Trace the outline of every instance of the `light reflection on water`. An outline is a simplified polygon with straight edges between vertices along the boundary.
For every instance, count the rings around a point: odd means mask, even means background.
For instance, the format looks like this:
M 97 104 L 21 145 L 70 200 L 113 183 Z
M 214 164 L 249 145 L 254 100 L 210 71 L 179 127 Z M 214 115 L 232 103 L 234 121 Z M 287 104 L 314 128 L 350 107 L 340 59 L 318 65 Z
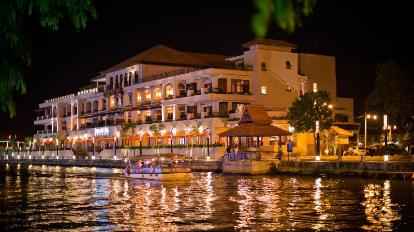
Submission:
M 122 170 L 118 169 L 36 166 L 17 166 L 9 165 L 0 167 L 0 226 L 6 230 L 51 230 L 62 229 L 74 231 L 106 230 L 135 231 L 149 230 L 160 231 L 175 231 L 208 230 L 214 231 L 233 230 L 247 231 L 251 230 L 268 231 L 305 230 L 326 231 L 355 230 L 385 231 L 410 229 L 414 224 L 414 198 L 413 183 L 406 181 L 371 180 L 330 178 L 322 177 L 266 176 L 251 177 L 245 176 L 228 176 L 211 173 L 195 173 L 192 181 L 179 183 L 165 183 L 121 178 Z

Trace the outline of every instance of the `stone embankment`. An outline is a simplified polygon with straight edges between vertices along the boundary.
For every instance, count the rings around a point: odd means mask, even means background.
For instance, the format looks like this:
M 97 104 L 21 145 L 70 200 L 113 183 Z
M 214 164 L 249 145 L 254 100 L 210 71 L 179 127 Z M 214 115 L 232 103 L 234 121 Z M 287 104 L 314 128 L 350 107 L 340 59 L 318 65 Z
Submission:
M 408 161 L 390 161 L 386 162 L 374 161 L 343 161 L 345 160 L 337 161 L 330 160 L 324 161 L 291 161 L 289 162 L 284 160 L 280 162 L 276 170 L 277 173 L 282 174 L 321 175 L 319 174 L 348 176 L 357 176 L 373 178 L 383 178 L 410 179 L 414 178 L 414 162 Z
M 60 166 L 69 167 L 73 166 L 80 167 L 90 167 L 113 168 L 125 168 L 126 164 L 125 160 L 97 159 L 94 160 L 90 159 L 0 159 L 0 164 L 10 164 L 37 165 Z M 210 171 L 217 172 L 221 171 L 222 166 L 220 161 L 210 160 L 192 160 L 188 163 L 193 171 Z

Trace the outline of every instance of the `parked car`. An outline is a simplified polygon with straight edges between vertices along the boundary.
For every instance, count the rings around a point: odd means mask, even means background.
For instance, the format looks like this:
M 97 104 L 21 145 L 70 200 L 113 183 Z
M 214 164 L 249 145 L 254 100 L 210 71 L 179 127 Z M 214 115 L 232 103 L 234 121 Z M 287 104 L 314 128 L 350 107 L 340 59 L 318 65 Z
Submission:
M 366 155 L 374 156 L 377 155 L 385 155 L 385 146 L 382 144 L 375 144 L 377 145 L 372 145 L 367 148 L 367 152 Z M 395 144 L 388 144 L 387 147 L 387 154 L 389 155 L 393 155 L 404 154 L 404 150 L 399 146 Z

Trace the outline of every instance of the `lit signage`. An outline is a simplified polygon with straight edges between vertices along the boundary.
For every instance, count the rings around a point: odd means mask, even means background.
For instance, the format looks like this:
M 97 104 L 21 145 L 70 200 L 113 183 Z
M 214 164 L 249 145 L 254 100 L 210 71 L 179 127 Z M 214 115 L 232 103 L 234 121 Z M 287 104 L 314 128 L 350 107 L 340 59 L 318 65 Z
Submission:
M 94 134 L 96 137 L 103 136 L 107 136 L 109 135 L 109 131 L 108 127 L 103 127 L 101 128 L 94 128 Z

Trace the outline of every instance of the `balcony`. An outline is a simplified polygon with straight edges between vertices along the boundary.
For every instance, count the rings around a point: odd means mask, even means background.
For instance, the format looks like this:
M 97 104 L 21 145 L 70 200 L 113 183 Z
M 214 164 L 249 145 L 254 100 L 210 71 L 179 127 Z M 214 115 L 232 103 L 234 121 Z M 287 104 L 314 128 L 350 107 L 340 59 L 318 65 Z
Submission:
M 57 133 L 57 131 L 55 130 L 48 129 L 46 130 L 37 130 L 37 134 L 46 134 Z

